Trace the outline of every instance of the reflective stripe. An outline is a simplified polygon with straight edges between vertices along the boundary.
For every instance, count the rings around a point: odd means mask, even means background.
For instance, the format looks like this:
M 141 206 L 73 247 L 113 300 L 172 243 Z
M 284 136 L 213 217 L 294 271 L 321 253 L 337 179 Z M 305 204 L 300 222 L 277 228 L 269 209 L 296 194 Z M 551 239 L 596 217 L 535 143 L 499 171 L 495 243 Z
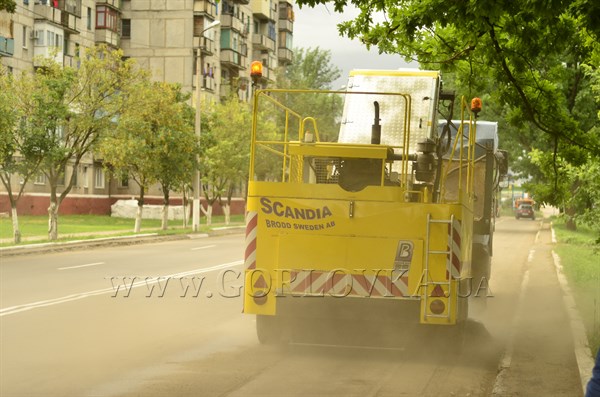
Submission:
M 447 263 L 447 279 L 449 274 L 456 279 L 460 278 L 461 268 L 462 268 L 461 257 L 461 225 L 460 220 L 454 219 L 452 225 L 448 224 L 448 251 L 449 251 Z
M 256 269 L 256 264 L 257 229 L 258 221 L 258 213 L 255 211 L 249 211 L 246 215 L 246 238 L 245 261 L 245 269 Z
M 347 296 L 374 297 L 408 297 L 408 275 L 400 277 L 401 273 L 397 272 L 391 275 L 389 270 L 384 272 L 368 274 L 353 274 L 342 271 L 337 271 L 333 270 L 328 272 L 307 270 L 291 271 L 290 293 L 297 295 L 316 295 L 320 296 L 324 295 Z

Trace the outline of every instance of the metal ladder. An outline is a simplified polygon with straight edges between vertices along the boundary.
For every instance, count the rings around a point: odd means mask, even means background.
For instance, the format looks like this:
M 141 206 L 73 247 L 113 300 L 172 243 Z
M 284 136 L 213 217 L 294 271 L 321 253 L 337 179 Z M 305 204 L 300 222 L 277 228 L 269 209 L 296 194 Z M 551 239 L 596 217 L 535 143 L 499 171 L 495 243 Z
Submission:
M 420 285 L 425 288 L 424 304 L 426 308 L 425 312 L 425 318 L 445 318 L 449 319 L 452 308 L 452 298 L 448 299 L 448 304 L 446 312 L 446 315 L 441 315 L 429 314 L 427 310 L 428 306 L 428 300 L 431 299 L 430 294 L 433 289 L 436 285 L 445 286 L 448 288 L 448 296 L 451 297 L 453 292 L 453 286 L 450 265 L 451 267 L 451 262 L 452 248 L 450 244 L 447 244 L 447 250 L 431 250 L 430 246 L 431 230 L 432 226 L 440 224 L 445 225 L 450 228 L 450 243 L 454 238 L 454 229 L 452 226 L 454 222 L 454 216 L 453 214 L 449 220 L 442 220 L 432 219 L 431 214 L 427 213 L 427 217 L 425 247 L 425 265 L 424 269 L 426 280 Z M 429 273 L 430 255 L 445 255 L 447 259 L 446 262 L 446 271 L 448 276 L 446 281 L 430 281 Z

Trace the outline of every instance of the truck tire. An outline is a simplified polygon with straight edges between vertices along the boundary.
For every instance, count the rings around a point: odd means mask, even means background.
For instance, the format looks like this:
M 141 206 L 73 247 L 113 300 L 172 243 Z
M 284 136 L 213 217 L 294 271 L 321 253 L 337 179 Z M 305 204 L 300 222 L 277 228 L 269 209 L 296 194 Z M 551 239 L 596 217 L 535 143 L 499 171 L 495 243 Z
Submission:
M 261 344 L 278 344 L 283 342 L 283 328 L 279 317 L 275 316 L 263 315 L 256 315 L 256 327 L 258 339 Z
M 472 253 L 472 278 L 471 293 L 469 301 L 469 306 L 472 312 L 476 314 L 484 311 L 487 305 L 487 297 L 489 282 L 491 274 L 491 258 L 487 246 L 482 244 L 473 244 Z

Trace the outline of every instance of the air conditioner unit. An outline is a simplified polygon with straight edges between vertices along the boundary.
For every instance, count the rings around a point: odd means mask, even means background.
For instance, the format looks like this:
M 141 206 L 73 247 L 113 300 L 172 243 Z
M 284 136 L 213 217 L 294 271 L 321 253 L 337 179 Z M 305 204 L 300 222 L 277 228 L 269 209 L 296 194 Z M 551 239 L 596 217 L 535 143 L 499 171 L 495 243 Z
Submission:
M 30 38 L 35 40 L 39 39 L 40 35 L 40 31 L 38 30 L 31 30 L 30 33 Z

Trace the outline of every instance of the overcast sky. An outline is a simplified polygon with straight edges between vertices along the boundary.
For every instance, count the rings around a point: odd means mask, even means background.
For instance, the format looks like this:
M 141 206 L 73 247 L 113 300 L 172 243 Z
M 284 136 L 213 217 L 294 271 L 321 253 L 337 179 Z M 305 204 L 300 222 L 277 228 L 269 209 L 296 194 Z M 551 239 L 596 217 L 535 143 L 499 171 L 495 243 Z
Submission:
M 351 40 L 345 37 L 340 37 L 336 25 L 340 22 L 351 19 L 359 13 L 356 9 L 346 10 L 343 15 L 335 13 L 332 6 L 319 5 L 314 8 L 305 7 L 301 9 L 295 4 L 295 17 L 293 39 L 293 47 L 313 48 L 318 47 L 331 51 L 331 60 L 333 64 L 342 70 L 342 77 L 334 82 L 333 88 L 337 89 L 346 84 L 348 74 L 351 69 L 394 69 L 410 67 L 417 67 L 416 63 L 411 66 L 406 64 L 401 56 L 397 55 L 378 54 L 378 50 L 373 48 L 369 51 L 357 40 Z

